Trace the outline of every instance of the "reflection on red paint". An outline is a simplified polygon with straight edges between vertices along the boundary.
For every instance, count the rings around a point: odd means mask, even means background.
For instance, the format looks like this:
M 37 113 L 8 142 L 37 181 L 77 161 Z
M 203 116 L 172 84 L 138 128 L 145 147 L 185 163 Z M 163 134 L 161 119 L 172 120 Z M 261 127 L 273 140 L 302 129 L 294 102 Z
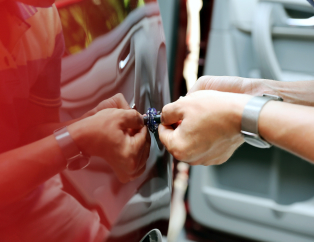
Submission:
M 109 35 L 125 22 L 131 13 L 142 8 L 141 17 L 123 32 L 120 40 L 112 39 L 114 49 L 122 43 L 129 30 L 141 21 L 151 18 L 156 22 L 152 31 L 160 34 L 160 22 L 157 2 L 153 0 L 106 0 L 58 1 L 59 12 L 55 6 L 51 6 L 52 0 L 21 0 L 25 3 L 10 0 L 0 0 L 0 166 L 0 242 L 9 242 L 18 240 L 29 241 L 107 241 L 108 230 L 116 232 L 108 241 L 121 241 L 121 238 L 128 238 L 128 242 L 139 241 L 151 229 L 158 228 L 166 235 L 168 226 L 170 198 L 169 194 L 171 175 L 168 168 L 170 157 L 168 153 L 155 147 L 149 168 L 143 177 L 125 185 L 119 182 L 109 165 L 102 160 L 99 166 L 96 161 L 87 170 L 71 173 L 72 178 L 65 173 L 56 175 L 44 166 L 45 160 L 50 154 L 41 155 L 38 162 L 38 167 L 28 166 L 29 160 L 25 159 L 26 155 L 46 149 L 40 143 L 34 150 L 28 149 L 26 145 L 51 135 L 56 126 L 60 125 L 59 112 L 62 105 L 61 94 L 61 79 L 62 63 L 67 58 L 82 58 L 82 52 L 88 52 L 90 44 L 104 35 Z M 125 82 L 110 89 L 111 93 L 123 92 L 130 95 L 130 88 L 134 82 L 134 55 L 131 63 L 120 75 L 126 75 L 120 80 Z M 52 174 L 50 180 L 43 180 L 40 186 L 28 188 L 32 192 L 26 192 L 12 198 L 16 189 L 26 183 L 24 174 L 34 174 L 39 177 L 45 177 L 44 173 Z M 10 180 L 5 162 L 12 152 L 18 150 L 23 166 L 14 163 L 16 176 Z M 68 119 L 77 118 L 85 112 L 95 107 L 94 102 L 92 106 L 82 105 L 83 108 L 61 109 L 62 114 L 66 113 Z M 103 89 L 107 77 L 103 74 L 99 89 Z M 78 179 L 82 184 L 74 183 L 72 174 L 78 175 Z M 67 83 L 79 82 L 80 78 L 76 76 Z M 117 69 L 111 68 L 105 74 L 117 73 Z M 152 67 L 148 66 L 147 74 L 153 76 Z M 90 86 L 96 83 L 94 78 L 89 78 Z M 158 97 L 166 102 L 168 97 L 164 98 L 159 92 Z M 164 103 L 151 96 L 152 102 Z M 144 9 L 149 3 L 154 4 L 148 10 Z M 164 75 L 156 81 L 165 81 Z M 165 57 L 160 62 L 166 65 Z M 44 8 L 38 8 L 31 5 L 44 6 Z M 77 65 L 67 70 L 77 69 Z M 163 206 L 160 213 L 158 205 Z M 146 98 L 141 105 L 146 105 Z M 126 208 L 130 203 L 131 209 Z M 78 73 L 84 77 L 85 73 Z M 159 48 L 159 44 L 153 47 Z M 161 37 L 158 41 L 163 41 Z

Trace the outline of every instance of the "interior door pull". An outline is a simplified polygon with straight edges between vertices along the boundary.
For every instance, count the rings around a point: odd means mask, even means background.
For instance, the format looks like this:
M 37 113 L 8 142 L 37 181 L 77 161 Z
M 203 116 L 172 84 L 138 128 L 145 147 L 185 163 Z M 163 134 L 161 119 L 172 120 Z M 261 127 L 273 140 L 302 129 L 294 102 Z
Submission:
M 130 52 L 125 59 L 120 61 L 119 64 L 120 71 L 121 70 L 123 70 L 129 61 L 130 59 Z
M 314 27 L 314 16 L 311 17 L 306 19 L 299 19 L 289 18 L 287 19 L 287 23 L 289 26 L 300 27 Z

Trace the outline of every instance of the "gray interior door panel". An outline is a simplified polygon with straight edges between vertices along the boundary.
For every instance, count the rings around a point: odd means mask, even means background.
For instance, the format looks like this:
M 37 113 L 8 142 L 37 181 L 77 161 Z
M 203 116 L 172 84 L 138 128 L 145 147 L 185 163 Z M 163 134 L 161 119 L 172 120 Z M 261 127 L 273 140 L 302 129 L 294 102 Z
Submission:
M 274 147 L 268 150 L 257 149 L 244 144 L 225 164 L 219 166 L 203 167 L 193 167 L 191 173 L 189 196 L 189 200 L 191 215 L 196 221 L 205 226 L 237 235 L 263 241 L 314 241 L 314 167 L 305 161 L 286 152 Z M 314 9 L 306 1 L 298 0 L 271 0 L 267 1 L 249 0 L 216 0 L 214 4 L 214 12 L 209 39 L 205 67 L 205 75 L 220 75 L 272 79 L 280 81 L 314 80 L 314 30 L 308 21 L 314 14 Z

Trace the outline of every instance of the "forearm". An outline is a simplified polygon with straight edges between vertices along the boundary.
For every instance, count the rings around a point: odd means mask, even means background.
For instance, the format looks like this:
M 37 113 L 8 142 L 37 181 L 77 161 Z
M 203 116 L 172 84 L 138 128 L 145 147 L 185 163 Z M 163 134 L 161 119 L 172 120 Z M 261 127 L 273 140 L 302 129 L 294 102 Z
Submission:
M 203 90 L 215 90 L 223 92 L 242 93 L 249 94 L 255 96 L 261 96 L 263 93 L 276 95 L 282 97 L 285 102 L 309 106 L 314 106 L 314 81 L 307 81 L 287 82 L 262 79 L 245 78 L 228 76 L 202 76 L 196 83 L 189 92 L 188 94 L 196 91 Z
M 259 123 L 259 132 L 264 139 L 275 145 L 314 163 L 314 113 L 314 107 L 309 107 L 281 102 L 272 101 L 265 105 L 260 114 Z
M 23 136 L 23 144 L 27 144 L 48 136 L 52 134 L 54 130 L 62 127 L 67 126 L 81 120 L 94 115 L 98 112 L 105 109 L 110 108 L 126 109 L 130 109 L 129 105 L 125 100 L 123 95 L 119 93 L 112 97 L 101 102 L 94 108 L 90 110 L 83 115 L 79 118 L 75 119 L 65 122 L 59 123 L 59 108 L 50 109 L 39 106 L 29 102 L 29 110 L 27 114 L 26 118 L 30 119 L 29 123 L 32 124 L 24 129 Z
M 20 199 L 41 184 L 64 169 L 66 166 L 66 162 L 54 137 L 51 135 L 43 139 L 28 145 L 7 152 L 0 155 L 0 207 L 1 207 L 14 202 Z
M 46 123 L 38 125 L 35 126 L 26 131 L 23 135 L 23 144 L 27 144 L 38 140 L 48 136 L 52 134 L 56 130 L 63 127 L 68 126 L 85 118 L 93 115 L 97 113 L 97 107 L 87 112 L 79 118 L 74 119 L 64 122 L 54 122 Z
M 286 82 L 269 80 L 255 79 L 243 79 L 246 86 L 245 90 L 250 90 L 247 94 L 256 95 L 260 95 L 264 93 L 272 94 L 279 96 L 283 98 L 285 102 L 302 105 L 310 106 L 314 106 L 314 81 L 308 81 Z
M 63 127 L 68 126 L 73 123 L 77 122 L 78 121 L 82 119 L 80 117 L 79 119 L 75 119 L 65 122 L 54 123 L 50 123 L 42 124 L 32 128 L 24 134 L 24 136 L 27 141 L 26 143 L 31 143 L 48 136 L 52 134 L 56 130 Z

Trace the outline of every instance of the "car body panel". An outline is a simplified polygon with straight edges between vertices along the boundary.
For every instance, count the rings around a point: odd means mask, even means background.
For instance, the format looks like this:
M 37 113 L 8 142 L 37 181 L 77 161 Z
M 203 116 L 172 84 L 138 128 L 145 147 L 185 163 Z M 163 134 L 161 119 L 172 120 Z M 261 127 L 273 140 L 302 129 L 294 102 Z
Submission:
M 62 121 L 79 117 L 102 101 L 118 93 L 122 93 L 130 105 L 136 104 L 137 110 L 144 114 L 149 107 L 154 107 L 159 110 L 170 101 L 165 40 L 158 4 L 156 1 L 150 1 L 130 11 L 127 15 L 116 27 L 102 35 L 98 36 L 84 48 L 74 53 L 68 51 L 63 59 L 62 66 L 62 82 L 61 95 L 63 103 L 60 114 Z M 167 234 L 168 224 L 170 213 L 170 206 L 172 179 L 171 159 L 170 155 L 160 143 L 157 135 L 151 134 L 151 148 L 145 172 L 137 179 L 126 184 L 120 183 L 108 164 L 99 157 L 93 157 L 90 166 L 83 170 L 62 172 L 65 185 L 65 190 L 71 194 L 87 208 L 96 210 L 110 234 L 106 241 L 123 241 L 126 237 L 128 241 L 139 241 L 152 229 L 159 229 L 163 235 Z M 71 8 L 78 3 L 59 4 L 59 9 L 61 13 L 63 8 Z M 67 23 L 60 14 L 63 25 Z M 111 1 L 101 1 L 105 3 Z

